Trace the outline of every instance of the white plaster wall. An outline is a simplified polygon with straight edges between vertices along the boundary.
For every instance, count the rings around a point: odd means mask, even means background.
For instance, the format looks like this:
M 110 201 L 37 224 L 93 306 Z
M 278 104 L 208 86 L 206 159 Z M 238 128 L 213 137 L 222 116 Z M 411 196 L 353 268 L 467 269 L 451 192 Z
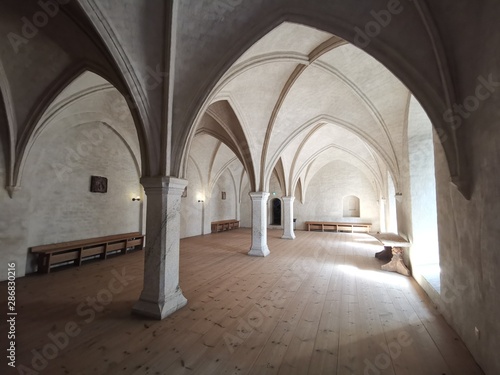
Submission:
M 12 244 L 2 249 L 2 258 L 17 259 L 20 276 L 36 270 L 35 258 L 29 254 L 28 247 L 39 245 L 142 230 L 142 207 L 144 200 L 140 202 L 131 202 L 134 196 L 144 196 L 139 180 L 139 174 L 130 151 L 117 134 L 102 123 L 95 122 L 80 125 L 50 126 L 39 136 L 26 161 L 22 182 L 22 190 L 16 193 L 13 200 L 9 199 L 3 190 L 0 194 L 2 233 L 2 244 Z M 90 193 L 90 179 L 92 175 L 108 177 L 108 192 L 104 194 Z M 90 132 L 98 132 L 103 136 L 100 142 L 93 144 L 87 136 Z
M 181 210 L 180 231 L 181 238 L 196 236 L 202 234 L 203 208 L 203 203 L 198 202 L 199 198 L 205 193 L 201 179 L 193 162 L 190 160 L 188 165 L 187 176 L 188 182 L 187 193 L 187 197 L 181 199 Z
M 250 191 L 250 185 L 247 178 L 245 176 L 245 182 L 243 186 L 241 198 L 240 213 L 240 226 L 244 228 L 251 228 L 252 224 L 252 206 L 251 199 L 249 195 Z
M 500 210 L 499 192 L 500 188 L 500 151 L 498 145 L 500 133 L 497 123 L 484 117 L 482 122 L 478 120 L 475 127 L 471 127 L 470 140 L 474 147 L 474 152 L 469 162 L 473 165 L 474 177 L 474 186 L 471 200 L 467 201 L 451 183 L 445 155 L 439 142 L 435 140 L 435 157 L 441 278 L 441 295 L 430 295 L 451 326 L 456 330 L 487 375 L 497 374 L 500 367 L 500 357 L 494 354 L 494 349 L 500 347 L 500 321 L 497 317 L 500 313 L 500 274 L 497 269 L 500 264 L 500 222 L 497 217 Z M 480 339 L 476 338 L 474 331 L 476 326 L 480 331 Z
M 386 216 L 388 231 L 394 233 L 398 233 L 398 225 L 396 205 L 396 200 L 395 196 L 396 192 L 393 180 L 390 174 L 388 174 L 388 195 L 386 203 L 386 210 L 387 218 Z
M 232 219 L 236 219 L 237 215 L 236 211 L 237 209 L 236 201 L 237 197 L 232 177 L 229 170 L 226 169 L 219 178 L 213 189 L 210 199 L 210 215 L 211 221 L 227 220 Z M 226 192 L 226 199 L 222 200 L 222 192 Z
M 243 166 L 232 151 L 223 143 L 209 134 L 202 133 L 196 136 L 193 141 L 188 162 L 187 174 L 188 186 L 188 197 L 182 199 L 181 212 L 181 238 L 189 237 L 211 233 L 211 221 L 239 218 L 239 188 Z M 221 199 L 222 191 L 226 192 L 226 200 Z
M 348 163 L 340 161 L 334 161 L 321 169 L 312 179 L 307 189 L 305 202 L 303 204 L 296 199 L 294 205 L 294 215 L 297 219 L 296 225 L 296 229 L 305 229 L 305 221 L 326 221 L 367 222 L 372 223 L 372 231 L 379 231 L 380 226 L 379 215 L 379 207 L 377 201 L 377 194 L 372 185 L 363 173 Z M 349 195 L 354 195 L 360 198 L 361 218 L 343 218 L 343 198 Z
M 433 136 L 432 124 L 421 107 L 416 100 L 412 97 L 408 125 L 408 140 L 411 194 L 411 215 L 412 235 L 411 260 L 413 266 L 427 264 L 439 264 L 439 250 L 437 220 L 436 191 Z

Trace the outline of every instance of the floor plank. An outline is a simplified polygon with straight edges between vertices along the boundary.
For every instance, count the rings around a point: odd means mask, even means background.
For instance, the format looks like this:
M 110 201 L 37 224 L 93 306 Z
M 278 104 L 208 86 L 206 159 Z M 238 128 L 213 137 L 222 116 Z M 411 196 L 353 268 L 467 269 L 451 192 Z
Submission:
M 134 316 L 130 312 L 142 289 L 143 253 L 139 252 L 43 275 L 33 275 L 17 280 L 17 362 L 42 374 L 149 374 L 153 375 L 174 374 L 369 374 L 414 375 L 429 374 L 463 375 L 483 374 L 463 344 L 441 316 L 437 315 L 429 300 L 413 279 L 379 270 L 381 263 L 373 255 L 381 246 L 367 234 L 299 232 L 295 241 L 282 240 L 280 230 L 270 230 L 268 243 L 272 253 L 267 259 L 246 256 L 250 243 L 250 230 L 240 229 L 233 231 L 181 240 L 180 283 L 189 304 L 163 321 L 153 321 Z M 71 321 L 79 328 L 78 334 L 65 340 L 61 333 Z M 6 283 L 0 283 L 0 302 L 6 303 Z M 54 346 L 51 337 L 60 337 L 59 348 Z M 120 291 L 110 292 L 110 285 L 119 286 Z M 6 340 L 1 340 L 0 350 L 6 350 Z M 9 368 L 3 366 L 0 372 L 9 374 Z

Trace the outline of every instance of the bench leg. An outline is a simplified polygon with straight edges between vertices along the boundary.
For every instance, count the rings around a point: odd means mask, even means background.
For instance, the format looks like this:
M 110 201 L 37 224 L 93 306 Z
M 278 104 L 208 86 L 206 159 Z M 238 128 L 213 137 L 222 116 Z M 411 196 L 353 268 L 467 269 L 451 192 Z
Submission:
M 124 255 L 127 253 L 127 249 L 129 246 L 128 240 L 127 239 L 125 246 L 121 251 L 121 254 Z
M 47 275 L 50 271 L 50 258 L 51 254 L 39 254 L 38 257 L 38 272 L 41 273 L 47 273 Z
M 107 252 L 108 244 L 106 244 L 103 252 L 100 256 L 100 259 L 103 260 L 107 259 Z
M 78 260 L 77 258 L 75 261 L 74 260 L 75 266 L 80 267 L 82 264 L 83 258 L 82 260 L 83 253 L 83 249 L 80 249 L 79 252 Z

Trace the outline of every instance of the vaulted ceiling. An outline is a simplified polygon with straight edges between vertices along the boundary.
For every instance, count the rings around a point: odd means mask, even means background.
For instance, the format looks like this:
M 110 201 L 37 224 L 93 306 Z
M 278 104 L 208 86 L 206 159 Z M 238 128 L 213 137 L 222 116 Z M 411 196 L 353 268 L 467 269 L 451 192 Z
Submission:
M 244 53 L 224 75 L 215 90 L 212 103 L 199 122 L 196 134 L 207 133 L 224 142 L 244 165 L 253 189 L 267 191 L 271 176 L 277 165 L 283 169 L 284 185 L 282 189 L 288 195 L 293 195 L 299 181 L 304 188 L 317 171 L 333 160 L 344 160 L 365 174 L 377 192 L 383 192 L 389 172 L 397 187 L 405 154 L 404 149 L 411 93 L 390 71 L 362 50 L 333 35 L 306 26 L 285 22 L 270 32 Z

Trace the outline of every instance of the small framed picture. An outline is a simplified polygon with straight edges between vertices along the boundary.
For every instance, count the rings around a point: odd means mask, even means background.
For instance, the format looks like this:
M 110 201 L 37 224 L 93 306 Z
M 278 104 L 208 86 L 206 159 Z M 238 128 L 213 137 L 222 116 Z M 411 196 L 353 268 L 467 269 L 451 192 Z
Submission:
M 90 191 L 94 193 L 107 193 L 108 184 L 108 180 L 106 177 L 96 176 L 91 176 L 91 184 Z
M 226 192 L 222 192 L 222 200 L 226 200 Z

